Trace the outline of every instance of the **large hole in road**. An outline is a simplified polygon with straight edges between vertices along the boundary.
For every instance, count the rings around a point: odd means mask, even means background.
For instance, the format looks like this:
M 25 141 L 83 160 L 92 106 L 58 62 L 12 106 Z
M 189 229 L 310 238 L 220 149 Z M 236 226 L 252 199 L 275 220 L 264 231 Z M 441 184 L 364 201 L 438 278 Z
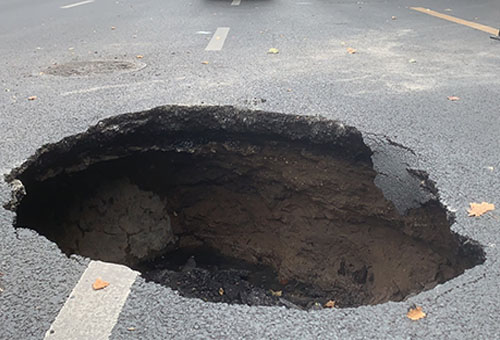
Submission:
M 456 276 L 484 260 L 480 245 L 451 232 L 448 212 L 438 199 L 431 182 L 429 200 L 401 214 L 374 183 L 376 175 L 371 159 L 372 151 L 364 144 L 361 134 L 354 128 L 320 118 L 238 110 L 231 107 L 183 107 L 169 106 L 138 113 L 121 115 L 103 121 L 85 132 L 42 147 L 35 155 L 6 177 L 13 186 L 13 198 L 8 207 L 17 212 L 16 226 L 32 228 L 56 243 L 67 254 L 80 254 L 95 259 L 125 264 L 141 271 L 147 279 L 172 287 L 183 295 L 214 302 L 244 303 L 251 305 L 279 305 L 304 309 L 317 308 L 331 300 L 342 307 L 402 300 L 409 295 L 432 287 Z

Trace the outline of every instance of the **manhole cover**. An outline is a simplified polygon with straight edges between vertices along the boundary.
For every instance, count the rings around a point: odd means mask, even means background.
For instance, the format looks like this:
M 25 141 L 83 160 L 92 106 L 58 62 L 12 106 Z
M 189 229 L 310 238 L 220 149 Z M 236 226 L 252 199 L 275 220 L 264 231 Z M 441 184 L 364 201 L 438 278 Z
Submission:
M 127 71 L 135 71 L 144 68 L 146 64 L 140 63 L 136 63 L 120 60 L 113 60 L 109 61 L 90 61 L 70 62 L 62 64 L 58 64 L 51 66 L 44 71 L 45 74 L 68 77 L 73 76 L 85 76 L 97 74 L 103 74 Z
M 485 259 L 481 247 L 451 231 L 447 211 L 436 198 L 436 190 L 430 182 L 426 185 L 432 193 L 427 202 L 401 215 L 374 183 L 376 172 L 372 169 L 371 152 L 356 129 L 323 119 L 263 112 L 240 111 L 230 107 L 179 107 L 171 106 L 134 114 L 127 114 L 104 120 L 84 133 L 69 137 L 58 143 L 44 146 L 24 164 L 6 177 L 15 187 L 9 208 L 17 212 L 16 226 L 33 228 L 55 242 L 68 254 L 75 253 L 102 260 L 123 263 L 140 270 L 146 278 L 179 290 L 184 296 L 201 298 L 205 301 L 284 306 L 303 309 L 317 308 L 332 300 L 339 308 L 399 300 L 452 278 Z

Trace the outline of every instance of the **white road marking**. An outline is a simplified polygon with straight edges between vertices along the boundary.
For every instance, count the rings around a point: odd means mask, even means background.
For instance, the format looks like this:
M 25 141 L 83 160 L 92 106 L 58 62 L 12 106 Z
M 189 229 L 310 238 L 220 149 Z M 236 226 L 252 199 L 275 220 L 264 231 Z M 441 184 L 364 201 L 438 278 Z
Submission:
M 233 0 L 231 4 L 231 6 L 239 6 L 241 2 L 241 0 Z
M 211 31 L 197 31 L 196 34 L 208 35 L 212 33 Z
M 108 85 L 101 86 L 82 89 L 72 91 L 64 92 L 59 95 L 64 96 L 66 96 L 76 94 L 83 94 L 95 92 L 103 90 L 118 88 L 125 87 L 139 86 L 152 84 L 159 83 L 167 83 L 170 81 L 168 80 L 149 80 L 151 81 L 136 82 L 132 83 L 128 83 Z M 177 79 L 177 78 L 174 80 L 183 80 L 181 79 Z
M 59 8 L 66 9 L 82 5 L 92 3 L 96 0 L 85 0 L 87 1 L 83 1 L 76 3 L 70 4 L 68 5 L 62 6 Z
M 124 266 L 97 261 L 91 261 L 48 331 L 47 331 L 44 339 L 57 340 L 83 339 L 102 340 L 107 340 L 117 321 L 120 312 L 129 294 L 131 286 L 134 282 L 138 273 Z M 97 278 L 109 282 L 109 286 L 99 291 L 93 290 L 92 285 Z
M 228 27 L 218 27 L 216 31 L 211 39 L 208 44 L 205 50 L 208 51 L 217 51 L 221 50 L 227 37 L 230 28 Z

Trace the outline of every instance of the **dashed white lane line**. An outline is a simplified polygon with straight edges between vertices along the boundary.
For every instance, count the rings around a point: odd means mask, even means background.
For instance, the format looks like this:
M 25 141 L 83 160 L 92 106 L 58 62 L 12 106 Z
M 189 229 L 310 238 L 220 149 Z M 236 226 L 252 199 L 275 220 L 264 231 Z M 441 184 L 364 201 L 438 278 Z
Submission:
M 241 4 L 241 0 L 233 0 L 231 4 L 231 6 L 239 6 Z
M 207 51 L 217 51 L 221 50 L 227 37 L 230 28 L 228 27 L 219 27 L 214 34 L 205 49 Z
M 85 1 L 78 2 L 76 3 L 70 4 L 63 6 L 62 6 L 59 8 L 66 9 L 74 7 L 91 3 L 92 3 L 96 0 L 87 0 Z
M 82 339 L 107 340 L 117 321 L 120 312 L 130 292 L 130 288 L 134 282 L 138 273 L 124 266 L 96 261 L 91 261 L 54 321 L 50 328 L 46 333 L 44 340 L 78 340 Z M 109 282 L 109 286 L 101 290 L 93 290 L 92 285 L 98 277 Z

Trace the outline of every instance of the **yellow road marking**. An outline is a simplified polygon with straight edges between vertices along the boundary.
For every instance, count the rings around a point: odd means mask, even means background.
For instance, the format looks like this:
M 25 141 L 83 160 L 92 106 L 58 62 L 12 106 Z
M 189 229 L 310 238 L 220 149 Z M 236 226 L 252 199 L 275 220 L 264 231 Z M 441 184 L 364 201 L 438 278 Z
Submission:
M 500 35 L 500 30 L 495 28 L 477 23 L 470 21 L 465 20 L 441 13 L 428 9 L 420 7 L 411 7 L 410 9 L 449 21 L 467 26 L 493 35 Z

